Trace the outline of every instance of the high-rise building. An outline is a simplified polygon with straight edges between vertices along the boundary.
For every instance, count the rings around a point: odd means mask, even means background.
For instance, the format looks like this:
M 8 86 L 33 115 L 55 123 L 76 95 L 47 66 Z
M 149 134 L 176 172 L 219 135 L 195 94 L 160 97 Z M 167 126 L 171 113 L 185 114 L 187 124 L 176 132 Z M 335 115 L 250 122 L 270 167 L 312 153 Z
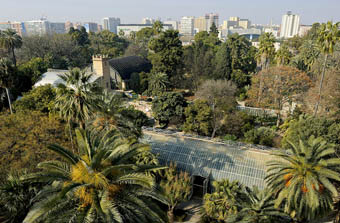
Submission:
M 163 24 L 171 25 L 174 30 L 178 30 L 179 29 L 178 26 L 178 21 L 170 20 L 166 21 L 164 21 Z
M 197 32 L 205 31 L 209 31 L 207 29 L 207 21 L 205 17 L 206 16 L 200 16 L 202 17 L 195 18 L 194 21 L 194 29 L 198 31 Z
M 88 23 L 84 23 L 83 25 L 88 33 L 91 32 L 98 32 L 98 25 L 97 23 L 89 22 Z
M 3 30 L 11 29 L 15 31 L 16 31 L 17 34 L 21 36 L 24 36 L 26 33 L 24 25 L 22 22 L 13 22 L 7 21 L 9 22 L 0 22 L 0 31 Z
M 124 32 L 125 37 L 126 36 L 130 36 L 131 33 L 134 32 L 136 33 L 137 32 L 144 28 L 152 28 L 153 25 L 151 24 L 120 24 L 117 28 L 118 34 L 120 31 Z M 168 24 L 163 24 L 163 31 L 164 31 L 168 30 L 173 29 L 172 25 Z
M 108 17 L 104 18 L 103 17 L 103 21 L 102 28 L 105 30 L 109 30 L 109 31 L 114 33 L 117 34 L 117 26 L 121 24 L 120 18 Z
M 293 15 L 291 11 L 288 11 L 287 14 L 283 15 L 282 19 L 280 35 L 281 38 L 289 38 L 293 37 L 298 34 L 299 30 L 299 27 L 300 19 L 299 15 Z
M 24 22 L 24 25 L 27 35 L 45 35 L 50 33 L 50 25 L 48 21 L 44 19 L 39 19 L 41 20 L 28 21 Z
M 155 21 L 155 19 L 149 18 L 143 18 L 142 20 L 142 24 L 153 24 Z
M 238 27 L 240 27 L 244 29 L 249 29 L 251 24 L 251 22 L 247 19 L 240 19 L 238 22 Z
M 194 17 L 190 16 L 186 16 L 181 18 L 179 33 L 182 35 L 187 36 L 193 36 L 194 34 Z
M 57 34 L 64 34 L 66 31 L 65 27 L 65 23 L 59 23 L 53 22 L 49 22 L 49 33 L 52 34 L 56 33 Z
M 73 23 L 69 21 L 68 21 L 66 22 L 65 23 L 65 31 L 68 32 L 69 32 L 70 28 L 73 27 Z
M 218 14 L 210 13 L 211 14 L 207 14 L 205 15 L 206 23 L 206 30 L 209 31 L 210 31 L 210 27 L 212 26 L 213 22 L 217 28 L 219 25 L 219 16 Z
M 300 25 L 299 31 L 298 35 L 301 37 L 305 36 L 305 34 L 306 36 L 308 32 L 312 27 L 312 25 Z

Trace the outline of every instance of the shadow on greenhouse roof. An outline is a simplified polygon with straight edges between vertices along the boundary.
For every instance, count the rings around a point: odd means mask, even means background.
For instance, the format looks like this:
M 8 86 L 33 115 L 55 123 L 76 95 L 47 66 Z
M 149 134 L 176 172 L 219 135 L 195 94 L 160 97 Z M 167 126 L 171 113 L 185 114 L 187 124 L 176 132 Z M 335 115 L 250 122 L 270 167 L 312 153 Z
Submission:
M 223 179 L 236 180 L 245 185 L 251 187 L 254 185 L 260 188 L 264 188 L 265 184 L 264 179 L 266 175 L 266 162 L 272 158 L 269 151 L 253 149 L 248 146 L 247 147 L 236 144 L 225 144 L 196 138 L 181 136 L 174 134 L 162 134 L 158 132 L 144 131 L 144 137 L 142 141 L 151 144 L 152 152 L 159 155 L 158 158 L 163 165 L 168 164 L 172 162 L 176 163 L 178 168 L 191 174 L 192 175 L 200 176 L 212 180 L 219 180 Z

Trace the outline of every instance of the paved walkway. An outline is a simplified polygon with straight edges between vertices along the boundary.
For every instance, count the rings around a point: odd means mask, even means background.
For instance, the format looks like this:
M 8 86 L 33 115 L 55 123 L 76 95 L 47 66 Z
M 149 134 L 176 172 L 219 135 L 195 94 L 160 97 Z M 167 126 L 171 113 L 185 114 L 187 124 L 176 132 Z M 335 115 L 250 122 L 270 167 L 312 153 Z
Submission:
M 176 208 L 187 211 L 187 216 L 184 222 L 191 223 L 196 223 L 200 222 L 200 218 L 201 214 L 200 215 L 200 210 L 202 206 L 203 202 L 201 199 L 192 199 L 192 200 L 185 202 L 182 203 Z

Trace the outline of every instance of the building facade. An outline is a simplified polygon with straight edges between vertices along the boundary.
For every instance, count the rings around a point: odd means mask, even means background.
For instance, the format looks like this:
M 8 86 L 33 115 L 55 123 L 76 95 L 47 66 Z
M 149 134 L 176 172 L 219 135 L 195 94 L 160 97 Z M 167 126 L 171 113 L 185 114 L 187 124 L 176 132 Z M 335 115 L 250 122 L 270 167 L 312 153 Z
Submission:
M 290 38 L 295 36 L 298 35 L 299 31 L 300 19 L 299 15 L 293 15 L 291 11 L 288 11 L 287 14 L 283 15 L 281 25 L 280 37 L 283 38 Z
M 206 31 L 210 31 L 210 27 L 212 26 L 213 22 L 217 28 L 219 25 L 219 16 L 218 14 L 210 13 L 211 14 L 207 14 L 205 15 L 206 23 Z
M 87 22 L 89 23 L 84 23 L 83 25 L 84 27 L 88 33 L 91 32 L 98 32 L 98 25 L 97 23 Z
M 144 28 L 148 28 L 146 27 L 152 28 L 153 25 L 151 24 L 120 24 L 117 28 L 118 34 L 121 31 L 123 31 L 125 36 L 130 36 L 131 32 L 137 32 Z M 172 25 L 168 24 L 163 24 L 163 31 L 164 31 L 172 29 Z
M 193 36 L 194 34 L 194 17 L 188 16 L 189 17 L 185 16 L 186 17 L 182 17 L 181 19 L 179 32 L 181 35 L 188 36 Z
M 66 33 L 65 23 L 60 23 L 53 22 L 49 23 L 49 33 L 52 34 L 62 34 Z
M 155 19 L 149 18 L 143 18 L 142 20 L 142 24 L 153 24 L 155 21 Z
M 45 35 L 50 33 L 50 25 L 48 21 L 43 19 L 39 20 L 29 21 L 24 22 L 25 29 L 28 36 L 37 35 Z
M 195 18 L 194 21 L 194 29 L 198 32 L 204 31 L 208 31 L 207 28 L 207 21 L 205 17 L 206 16 L 200 16 L 202 17 Z
M 103 17 L 103 21 L 102 28 L 105 30 L 109 30 L 109 31 L 114 33 L 117 34 L 118 32 L 117 33 L 117 28 L 120 24 L 121 23 L 120 18 L 108 17 L 104 18 Z
M 163 24 L 170 25 L 171 25 L 174 30 L 179 30 L 179 28 L 178 21 L 170 20 L 166 21 L 164 21 Z
M 238 26 L 244 29 L 249 29 L 251 25 L 251 22 L 247 19 L 240 19 L 238 22 Z

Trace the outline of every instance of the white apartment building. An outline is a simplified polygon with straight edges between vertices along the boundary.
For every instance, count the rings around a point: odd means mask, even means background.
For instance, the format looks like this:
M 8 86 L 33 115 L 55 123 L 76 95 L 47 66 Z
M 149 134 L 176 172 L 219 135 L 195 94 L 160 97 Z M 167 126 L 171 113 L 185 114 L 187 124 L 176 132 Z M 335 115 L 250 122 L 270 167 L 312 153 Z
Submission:
M 282 20 L 281 27 L 280 38 L 289 38 L 293 37 L 299 33 L 300 18 L 299 15 L 293 15 L 291 11 L 288 11 L 287 14 L 283 15 Z
M 219 16 L 218 14 L 210 13 L 211 14 L 207 14 L 205 15 L 206 23 L 206 30 L 209 31 L 210 31 L 210 27 L 211 27 L 213 23 L 217 26 L 215 27 L 219 27 Z
M 170 20 L 166 21 L 164 21 L 163 24 L 164 26 L 164 24 L 171 25 L 174 30 L 179 30 L 179 28 L 178 21 Z
M 117 34 L 117 26 L 121 24 L 120 18 L 108 17 L 105 18 L 103 18 L 102 23 L 103 21 L 102 26 L 104 30 L 109 30 L 109 31 L 114 33 Z
M 186 17 L 182 17 L 181 19 L 179 32 L 181 35 L 188 36 L 193 36 L 194 34 L 194 17 L 190 16 Z
M 130 36 L 130 33 L 133 32 L 137 32 L 144 28 L 148 28 L 146 27 L 152 28 L 153 25 L 151 24 L 120 24 L 117 28 L 118 34 L 121 31 L 123 31 L 125 36 Z M 172 29 L 172 25 L 167 24 L 163 24 L 163 31 L 164 31 Z

